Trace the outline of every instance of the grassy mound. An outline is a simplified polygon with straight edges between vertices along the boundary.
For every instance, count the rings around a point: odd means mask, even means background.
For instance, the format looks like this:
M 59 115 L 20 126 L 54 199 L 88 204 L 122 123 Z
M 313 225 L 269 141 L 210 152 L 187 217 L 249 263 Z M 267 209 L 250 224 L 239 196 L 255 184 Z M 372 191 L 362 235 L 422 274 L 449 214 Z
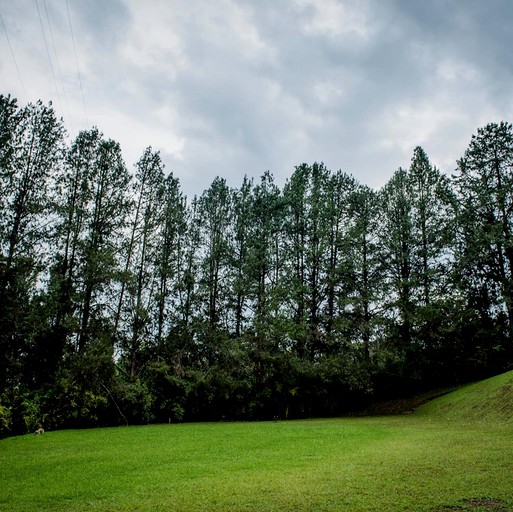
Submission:
M 511 371 L 494 377 L 468 385 L 434 400 L 420 407 L 417 414 L 433 418 L 445 418 L 452 421 L 502 423 L 513 424 L 513 371 Z

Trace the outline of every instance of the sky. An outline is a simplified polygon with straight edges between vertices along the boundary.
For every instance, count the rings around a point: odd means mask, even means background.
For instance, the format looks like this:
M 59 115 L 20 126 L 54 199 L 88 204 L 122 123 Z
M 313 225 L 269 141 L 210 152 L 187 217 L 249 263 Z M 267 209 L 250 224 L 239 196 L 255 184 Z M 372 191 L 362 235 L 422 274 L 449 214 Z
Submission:
M 106 137 L 120 142 L 128 169 L 132 168 L 148 145 L 160 152 L 167 171 L 179 178 L 184 193 L 191 197 L 206 190 L 217 175 L 226 179 L 229 186 L 239 187 L 245 174 L 257 180 L 268 169 L 281 187 L 300 163 L 322 162 L 333 171 L 340 169 L 375 189 L 382 187 L 399 167 L 409 167 L 414 148 L 422 145 L 434 166 L 451 175 L 477 129 L 490 122 L 513 121 L 513 0 L 161 0 L 0 0 L 0 93 L 17 97 L 20 105 L 39 100 L 52 101 L 59 116 L 63 118 L 71 141 L 79 131 L 97 126 Z

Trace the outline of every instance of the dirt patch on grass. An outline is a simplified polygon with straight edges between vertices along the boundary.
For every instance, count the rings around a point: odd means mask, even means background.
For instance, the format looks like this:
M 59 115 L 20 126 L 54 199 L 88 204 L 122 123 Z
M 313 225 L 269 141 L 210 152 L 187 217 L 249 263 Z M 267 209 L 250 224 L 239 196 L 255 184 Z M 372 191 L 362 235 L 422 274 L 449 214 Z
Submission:
M 509 506 L 502 501 L 494 498 L 473 498 L 461 500 L 459 505 L 455 506 L 447 506 L 437 510 L 436 512 L 513 512 L 513 507 Z

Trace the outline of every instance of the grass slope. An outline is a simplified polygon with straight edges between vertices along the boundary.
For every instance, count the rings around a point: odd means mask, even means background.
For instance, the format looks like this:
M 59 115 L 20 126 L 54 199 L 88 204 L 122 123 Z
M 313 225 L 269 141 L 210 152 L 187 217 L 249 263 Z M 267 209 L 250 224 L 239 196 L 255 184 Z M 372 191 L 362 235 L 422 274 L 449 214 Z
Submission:
M 513 370 L 495 377 L 469 385 L 439 398 L 421 408 L 419 412 L 432 418 L 441 417 L 456 421 L 482 422 L 504 424 L 513 424 Z
M 513 511 L 513 471 L 512 392 L 513 372 L 504 375 L 463 388 L 423 406 L 414 414 L 398 416 L 259 423 L 211 423 L 50 432 L 41 436 L 27 435 L 0 441 L 0 511 L 50 511 L 352 511 Z

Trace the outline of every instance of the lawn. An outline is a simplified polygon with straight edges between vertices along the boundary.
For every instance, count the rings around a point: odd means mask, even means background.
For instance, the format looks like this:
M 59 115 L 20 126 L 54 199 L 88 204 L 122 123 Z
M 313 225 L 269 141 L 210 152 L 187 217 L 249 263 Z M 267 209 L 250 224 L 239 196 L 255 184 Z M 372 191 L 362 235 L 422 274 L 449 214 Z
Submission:
M 0 511 L 352 511 L 513 511 L 513 429 L 510 388 L 513 383 L 513 372 L 477 385 L 467 387 L 440 398 L 409 415 L 373 417 L 250 423 L 204 423 L 49 432 L 40 436 L 28 435 L 0 440 Z M 485 407 L 488 416 L 475 414 L 479 407 Z

